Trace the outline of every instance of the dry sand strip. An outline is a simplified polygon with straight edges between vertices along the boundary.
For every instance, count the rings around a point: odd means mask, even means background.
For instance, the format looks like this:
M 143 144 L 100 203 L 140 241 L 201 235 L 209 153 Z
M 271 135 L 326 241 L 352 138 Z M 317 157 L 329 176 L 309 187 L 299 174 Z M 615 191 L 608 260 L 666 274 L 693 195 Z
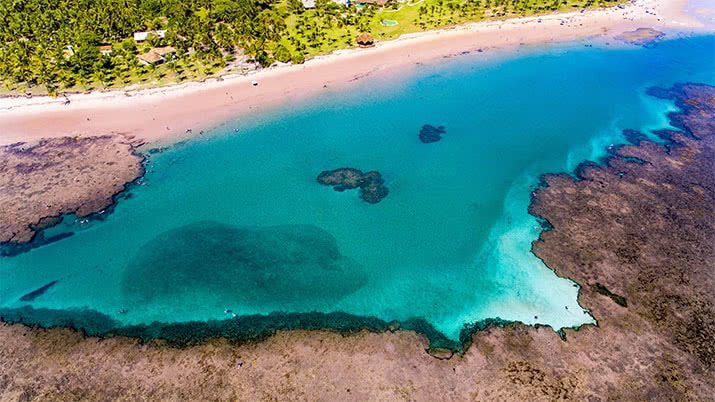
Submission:
M 110 132 L 131 135 L 149 142 L 169 143 L 189 135 L 211 128 L 229 119 L 272 107 L 289 107 L 293 102 L 329 90 L 343 89 L 361 77 L 399 72 L 400 77 L 417 64 L 435 62 L 446 56 L 487 48 L 486 57 L 495 49 L 507 49 L 518 46 L 560 42 L 596 36 L 613 37 L 628 29 L 647 27 L 659 29 L 698 30 L 699 24 L 681 12 L 688 0 L 636 0 L 622 8 L 616 7 L 605 9 L 468 24 L 448 29 L 405 35 L 397 40 L 380 43 L 374 48 L 345 50 L 310 60 L 304 64 L 264 69 L 254 74 L 229 76 L 200 83 L 189 83 L 161 88 L 132 91 L 113 91 L 71 95 L 71 104 L 64 106 L 64 99 L 45 97 L 0 99 L 0 145 L 49 137 L 87 135 Z M 260 82 L 258 86 L 251 86 L 253 80 Z

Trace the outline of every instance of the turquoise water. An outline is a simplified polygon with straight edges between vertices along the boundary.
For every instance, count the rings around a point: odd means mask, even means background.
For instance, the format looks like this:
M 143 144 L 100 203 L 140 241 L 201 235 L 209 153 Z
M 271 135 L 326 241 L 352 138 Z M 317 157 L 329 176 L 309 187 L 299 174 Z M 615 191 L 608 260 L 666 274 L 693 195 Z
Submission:
M 653 48 L 566 45 L 527 49 L 484 59 L 483 55 L 464 56 L 417 68 L 409 76 L 365 79 L 349 91 L 329 92 L 313 100 L 243 120 L 230 121 L 210 135 L 150 156 L 146 176 L 102 221 L 76 222 L 71 218 L 51 232 L 74 231 L 73 236 L 0 261 L 0 307 L 10 309 L 27 305 L 57 310 L 83 308 L 99 311 L 125 324 L 218 319 L 275 312 L 342 312 L 390 321 L 421 318 L 450 339 L 457 339 L 464 324 L 490 318 L 547 324 L 557 329 L 595 321 L 577 302 L 578 286 L 557 276 L 529 251 L 542 227 L 526 210 L 542 173 L 572 171 L 579 162 L 601 158 L 610 144 L 625 142 L 620 130 L 630 127 L 646 131 L 666 127 L 670 103 L 645 96 L 646 87 L 688 81 L 714 83 L 713 37 L 695 37 L 663 42 Z M 360 199 L 357 190 L 338 192 L 315 181 L 320 171 L 344 167 L 380 171 L 390 192 L 379 204 L 369 204 Z M 424 145 L 417 137 L 422 124 L 447 127 L 442 141 Z M 59 281 L 31 301 L 21 301 L 20 297 L 55 280 Z

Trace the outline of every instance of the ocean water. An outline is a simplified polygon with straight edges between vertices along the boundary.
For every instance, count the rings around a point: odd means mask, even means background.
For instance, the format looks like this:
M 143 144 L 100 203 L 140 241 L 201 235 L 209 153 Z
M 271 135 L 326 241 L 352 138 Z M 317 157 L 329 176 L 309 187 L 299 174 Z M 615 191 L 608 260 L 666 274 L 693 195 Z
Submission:
M 586 42 L 531 48 L 486 57 L 482 54 L 463 56 L 416 68 L 405 75 L 366 78 L 346 91 L 331 91 L 311 100 L 224 124 L 213 133 L 149 156 L 146 176 L 101 220 L 80 222 L 70 217 L 49 233 L 74 232 L 72 236 L 15 256 L 0 258 L 0 308 L 7 312 L 25 306 L 56 311 L 85 309 L 103 313 L 124 325 L 230 319 L 250 314 L 336 312 L 385 320 L 422 319 L 447 338 L 457 340 L 464 325 L 489 318 L 551 325 L 555 329 L 595 322 L 593 317 L 577 303 L 578 285 L 557 276 L 529 251 L 542 229 L 537 219 L 526 212 L 532 194 L 544 172 L 571 172 L 581 161 L 602 159 L 609 145 L 626 142 L 621 131 L 628 128 L 650 131 L 668 126 L 665 115 L 674 105 L 645 95 L 646 88 L 688 81 L 715 83 L 714 36 L 701 36 L 664 41 L 652 48 L 605 45 L 584 46 Z M 315 181 L 321 171 L 345 167 L 380 171 L 390 194 L 377 205 L 360 200 L 358 190 L 338 192 Z M 447 127 L 441 142 L 423 145 L 417 137 L 422 124 Z M 21 300 L 23 296 L 53 281 L 54 285 Z M 41 313 L 24 322 L 44 323 Z

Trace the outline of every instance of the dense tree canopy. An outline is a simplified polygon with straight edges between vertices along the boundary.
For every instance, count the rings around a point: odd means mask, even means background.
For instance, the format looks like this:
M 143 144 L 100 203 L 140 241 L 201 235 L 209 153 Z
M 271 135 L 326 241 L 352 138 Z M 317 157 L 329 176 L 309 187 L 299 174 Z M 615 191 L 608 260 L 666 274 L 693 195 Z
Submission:
M 316 0 L 316 9 L 306 10 L 300 0 L 0 0 L 0 80 L 6 90 L 41 88 L 51 93 L 76 88 L 114 87 L 160 80 L 168 75 L 174 81 L 204 77 L 218 72 L 242 54 L 264 66 L 275 61 L 301 63 L 308 56 L 354 45 L 358 33 L 369 32 L 379 40 L 405 33 L 479 19 L 531 14 L 575 7 L 585 7 L 621 0 L 400 0 L 391 0 L 383 7 L 361 3 L 348 7 L 330 0 Z M 137 56 L 161 45 L 175 48 L 176 55 L 165 65 L 142 64 Z M 150 33 L 145 41 L 134 42 L 133 33 L 140 31 L 154 32 L 158 30 L 165 34 Z M 398 25 L 384 25 L 383 19 L 396 20 Z
M 164 44 L 174 46 L 180 54 L 195 50 L 201 59 L 220 60 L 227 53 L 233 53 L 237 47 L 254 50 L 255 55 L 264 53 L 269 43 L 278 40 L 285 29 L 284 18 L 271 8 L 271 0 L 0 0 L 0 14 L 4 23 L 0 25 L 0 77 L 5 81 L 52 86 L 70 86 L 77 80 L 92 80 L 100 72 L 115 79 L 123 72 L 139 69 L 135 56 L 139 50 L 131 38 L 133 33 L 139 31 L 168 30 L 165 37 L 150 36 L 147 41 L 149 46 Z M 114 45 L 111 54 L 101 55 L 98 46 L 105 44 Z

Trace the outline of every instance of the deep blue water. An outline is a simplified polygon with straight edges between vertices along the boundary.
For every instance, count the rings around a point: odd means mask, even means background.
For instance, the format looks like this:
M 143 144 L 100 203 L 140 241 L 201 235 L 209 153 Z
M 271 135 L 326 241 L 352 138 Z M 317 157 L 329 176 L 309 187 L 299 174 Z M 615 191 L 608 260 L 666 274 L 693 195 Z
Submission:
M 536 218 L 527 213 L 528 200 L 542 173 L 571 171 L 579 162 L 601 158 L 610 144 L 625 142 L 620 130 L 631 128 L 646 131 L 667 127 L 666 113 L 673 105 L 644 95 L 649 86 L 667 86 L 687 80 L 715 84 L 714 36 L 666 40 L 651 48 L 599 45 L 587 48 L 581 42 L 489 56 L 464 56 L 417 68 L 407 76 L 364 79 L 348 91 L 330 92 L 302 104 L 291 104 L 249 119 L 228 122 L 213 134 L 150 156 L 145 177 L 105 220 L 79 224 L 70 219 L 52 232 L 75 231 L 73 236 L 0 261 L 0 308 L 27 306 L 55 309 L 88 308 L 108 315 L 125 324 L 221 319 L 236 315 L 282 312 L 343 312 L 391 321 L 420 317 L 454 340 L 465 323 L 491 318 L 547 324 L 560 329 L 594 321 L 577 303 L 578 286 L 557 276 L 529 251 L 541 228 Z M 377 205 L 361 201 L 357 190 L 338 192 L 315 182 L 320 171 L 344 167 L 380 171 L 390 194 Z M 422 144 L 417 137 L 422 124 L 443 125 L 447 131 L 440 143 Z M 59 281 L 31 301 L 20 301 L 22 296 L 52 281 Z

